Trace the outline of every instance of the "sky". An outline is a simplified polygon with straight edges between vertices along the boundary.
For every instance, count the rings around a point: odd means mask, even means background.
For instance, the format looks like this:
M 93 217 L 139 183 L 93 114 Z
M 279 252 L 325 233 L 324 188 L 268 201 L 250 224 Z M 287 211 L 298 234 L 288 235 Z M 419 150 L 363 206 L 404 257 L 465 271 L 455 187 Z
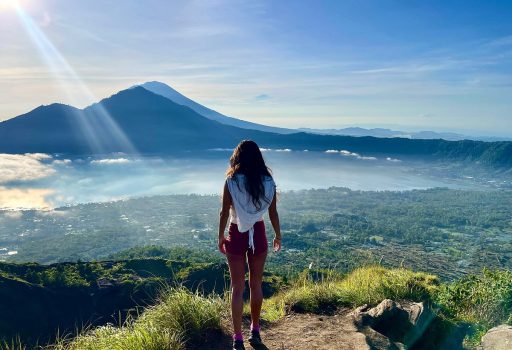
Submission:
M 95 0 L 0 0 L 0 121 L 25 113 L 42 104 L 60 102 L 82 107 L 135 84 L 153 80 L 161 81 L 196 101 L 229 116 L 264 124 L 287 127 L 336 128 L 351 126 L 382 127 L 406 130 L 443 130 L 475 134 L 512 137 L 512 1 L 435 0 L 271 1 L 193 0 L 174 1 L 138 0 L 99 1 Z

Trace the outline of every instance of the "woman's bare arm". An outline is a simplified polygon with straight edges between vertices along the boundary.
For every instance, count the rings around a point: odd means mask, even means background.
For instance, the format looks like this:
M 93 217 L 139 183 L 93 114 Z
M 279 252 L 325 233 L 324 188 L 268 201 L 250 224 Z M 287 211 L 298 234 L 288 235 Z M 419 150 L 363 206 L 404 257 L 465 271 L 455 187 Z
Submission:
M 281 233 L 279 217 L 277 209 L 277 194 L 278 193 L 274 192 L 273 200 L 272 201 L 268 211 L 270 220 L 275 233 L 275 236 L 273 244 L 274 248 L 274 251 L 279 251 L 281 248 Z
M 221 210 L 219 215 L 220 215 L 218 231 L 218 235 L 219 249 L 221 253 L 225 254 L 225 249 L 224 244 L 225 238 L 224 234 L 229 216 L 229 211 L 232 203 L 232 199 L 228 189 L 227 182 L 226 180 L 223 190 L 222 203 Z

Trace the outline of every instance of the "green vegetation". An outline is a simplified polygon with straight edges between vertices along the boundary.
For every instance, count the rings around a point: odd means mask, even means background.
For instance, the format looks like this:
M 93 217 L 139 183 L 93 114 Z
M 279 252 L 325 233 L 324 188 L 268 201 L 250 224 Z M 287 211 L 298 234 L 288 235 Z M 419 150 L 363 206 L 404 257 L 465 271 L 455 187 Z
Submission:
M 387 269 L 381 266 L 368 266 L 359 268 L 344 276 L 331 270 L 316 271 L 306 270 L 294 281 L 275 295 L 265 300 L 262 313 L 263 320 L 274 323 L 290 312 L 331 313 L 341 307 L 356 307 L 364 304 L 375 305 L 384 299 L 422 301 L 437 309 L 437 322 L 433 322 L 431 327 L 453 328 L 460 324 L 471 325 L 465 345 L 468 349 L 474 348 L 482 334 L 492 327 L 511 320 L 512 311 L 512 281 L 510 271 L 485 271 L 479 275 L 472 275 L 448 284 L 440 283 L 436 276 L 404 269 Z M 180 349 L 200 347 L 203 343 L 217 340 L 222 332 L 230 332 L 222 326 L 229 323 L 229 292 L 223 296 L 216 294 L 201 294 L 182 287 L 171 287 L 165 289 L 154 305 L 146 307 L 138 316 L 128 317 L 121 327 L 107 325 L 83 331 L 77 338 L 60 338 L 53 344 L 44 348 L 48 350 L 95 350 L 118 349 L 138 350 L 147 349 Z M 0 349 L 5 350 L 23 350 L 19 342 L 6 342 Z M 433 328 L 428 332 L 435 331 L 443 335 L 443 329 Z
M 0 339 L 11 339 L 18 336 L 26 343 L 32 344 L 51 341 L 58 330 L 64 333 L 75 332 L 75 328 L 80 325 L 98 326 L 108 322 L 116 324 L 136 314 L 139 307 L 154 304 L 161 289 L 167 286 L 181 286 L 191 289 L 198 288 L 208 294 L 215 292 L 222 295 L 225 285 L 229 285 L 226 265 L 215 263 L 193 263 L 186 260 L 174 261 L 157 258 L 114 261 L 66 263 L 49 265 L 0 263 Z M 273 292 L 265 281 L 267 295 Z M 273 276 L 267 276 L 266 280 L 274 280 Z
M 176 261 L 187 261 L 193 263 L 206 263 L 204 262 L 217 263 L 224 262 L 225 258 L 217 254 L 213 254 L 212 252 L 179 246 L 170 248 L 154 245 L 149 246 L 135 247 L 119 252 L 113 254 L 107 257 L 108 260 L 125 260 L 145 258 L 159 258 Z
M 159 280 L 174 279 L 176 274 L 183 269 L 190 267 L 193 263 L 186 260 L 178 261 L 173 261 L 156 258 L 139 259 L 108 261 L 68 263 L 60 263 L 48 265 L 42 265 L 34 263 L 22 264 L 17 264 L 0 262 L 0 275 L 7 278 L 13 278 L 49 288 L 65 287 L 66 288 L 93 288 L 98 284 L 129 284 L 134 281 L 142 283 L 143 280 L 153 279 L 155 281 Z M 203 267 L 207 266 L 212 267 L 210 263 L 204 263 Z
M 508 270 L 491 270 L 485 269 L 480 275 L 469 275 L 450 284 L 442 285 L 435 297 L 436 302 L 443 307 L 443 311 L 446 316 L 455 322 L 465 322 L 469 324 L 472 332 L 468 338 L 469 344 L 473 345 L 478 343 L 480 338 L 488 329 L 504 323 L 512 324 L 512 272 Z
M 229 304 L 226 298 L 215 296 L 202 296 L 182 288 L 167 290 L 158 304 L 149 308 L 136 320 L 129 320 L 123 327 L 117 328 L 106 326 L 87 332 L 73 340 L 60 342 L 52 349 L 73 350 L 83 349 L 98 350 L 117 348 L 130 349 L 183 349 L 193 343 L 197 344 L 205 341 L 208 336 L 212 336 L 212 331 L 221 331 L 221 317 L 229 317 Z M 318 281 L 308 272 L 303 273 L 301 278 L 295 282 L 284 291 L 266 300 L 263 309 L 263 318 L 268 321 L 276 321 L 290 311 L 319 313 L 334 309 L 340 306 L 357 306 L 364 303 L 375 304 L 385 298 L 416 300 L 426 300 L 437 287 L 437 279 L 433 276 L 421 273 L 416 273 L 403 269 L 388 270 L 379 266 L 370 266 L 358 269 L 343 278 L 335 273 L 329 272 Z
M 344 273 L 369 262 L 378 263 L 388 267 L 405 267 L 438 275 L 443 281 L 457 278 L 469 273 L 477 273 L 486 267 L 512 269 L 512 227 L 510 205 L 512 201 L 512 191 L 477 191 L 437 189 L 391 192 L 352 191 L 345 188 L 283 192 L 279 197 L 279 208 L 282 219 L 283 239 L 283 253 L 269 256 L 268 266 L 271 271 L 278 272 L 286 265 L 286 275 L 297 274 L 312 263 L 314 268 L 332 268 Z M 199 262 L 224 260 L 216 250 L 216 227 L 220 202 L 218 196 L 176 195 L 133 199 L 109 203 L 87 204 L 63 208 L 50 212 L 27 211 L 19 215 L 0 214 L 0 246 L 19 253 L 3 257 L 9 261 L 50 263 L 62 261 L 87 261 L 109 257 L 118 259 L 157 256 L 174 260 L 188 259 Z M 269 236 L 273 233 L 267 221 Z M 134 248 L 148 245 L 152 248 Z
M 220 333 L 221 325 L 221 316 L 225 308 L 224 302 L 217 296 L 203 296 L 183 288 L 175 288 L 165 291 L 159 303 L 146 309 L 138 319 L 128 319 L 122 327 L 105 326 L 94 329 L 72 340 L 62 340 L 48 348 L 54 350 L 109 350 L 113 349 L 140 350 L 173 350 L 184 349 L 185 345 L 192 343 L 201 344 L 208 335 L 212 336 L 212 332 Z
M 263 309 L 262 318 L 270 321 L 274 321 L 291 311 L 298 312 L 329 313 L 342 306 L 351 307 L 376 304 L 384 299 L 425 301 L 430 300 L 432 295 L 436 290 L 439 283 L 437 277 L 423 273 L 414 272 L 404 269 L 387 269 L 381 266 L 369 266 L 357 269 L 343 277 L 334 273 L 328 273 L 317 282 L 309 273 L 303 273 L 299 279 L 293 283 L 291 287 L 266 300 Z

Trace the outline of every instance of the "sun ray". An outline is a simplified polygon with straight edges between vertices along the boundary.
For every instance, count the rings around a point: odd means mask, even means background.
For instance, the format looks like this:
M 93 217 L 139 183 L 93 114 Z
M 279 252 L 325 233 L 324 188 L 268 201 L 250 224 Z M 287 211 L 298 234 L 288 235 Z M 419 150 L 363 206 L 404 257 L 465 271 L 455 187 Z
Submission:
M 17 14 L 25 30 L 37 49 L 42 59 L 54 77 L 60 89 L 68 98 L 72 104 L 76 105 L 85 98 L 89 105 L 95 103 L 97 99 L 79 76 L 60 52 L 40 28 L 24 10 L 18 2 L 13 0 L 13 3 Z M 90 148 L 95 153 L 104 153 L 114 150 L 124 152 L 130 154 L 138 154 L 137 150 L 123 131 L 105 108 L 100 103 L 95 106 L 96 119 L 81 112 L 75 119 L 81 131 L 85 137 Z

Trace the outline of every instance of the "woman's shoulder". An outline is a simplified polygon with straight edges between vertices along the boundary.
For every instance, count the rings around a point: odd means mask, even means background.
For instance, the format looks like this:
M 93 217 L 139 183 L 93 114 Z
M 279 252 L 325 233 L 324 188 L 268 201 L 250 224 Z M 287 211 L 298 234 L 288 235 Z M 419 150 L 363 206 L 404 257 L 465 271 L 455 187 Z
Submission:
M 234 181 L 245 180 L 246 179 L 246 175 L 242 173 L 234 173 L 236 174 L 228 175 L 226 178 L 226 182 Z M 262 178 L 264 182 L 274 182 L 274 180 L 272 176 L 270 175 L 263 175 Z
M 245 175 L 241 173 L 234 173 L 236 174 L 228 175 L 226 177 L 226 181 L 235 181 L 241 179 L 245 179 Z
M 229 186 L 239 185 L 245 181 L 245 175 L 240 173 L 236 174 L 228 175 L 226 178 L 225 183 Z
M 277 187 L 276 186 L 275 182 L 272 176 L 270 176 L 266 175 L 265 177 L 264 175 L 263 181 L 264 185 L 273 188 Z
M 264 175 L 263 178 L 264 181 L 271 181 L 273 182 L 274 180 L 272 176 L 270 175 Z

